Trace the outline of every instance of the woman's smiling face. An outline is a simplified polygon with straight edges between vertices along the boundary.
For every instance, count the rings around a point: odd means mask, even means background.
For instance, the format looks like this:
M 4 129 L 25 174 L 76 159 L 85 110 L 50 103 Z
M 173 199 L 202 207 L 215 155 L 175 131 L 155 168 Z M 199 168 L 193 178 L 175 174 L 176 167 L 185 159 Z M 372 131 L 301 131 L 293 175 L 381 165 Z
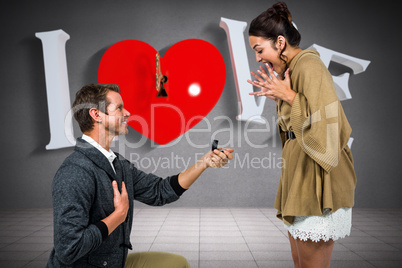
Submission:
M 266 39 L 262 37 L 254 36 L 249 36 L 249 41 L 251 48 L 255 51 L 256 55 L 256 62 L 268 63 L 275 72 L 279 74 L 284 72 L 286 69 L 286 65 L 280 58 L 280 50 L 276 46 L 273 41 Z

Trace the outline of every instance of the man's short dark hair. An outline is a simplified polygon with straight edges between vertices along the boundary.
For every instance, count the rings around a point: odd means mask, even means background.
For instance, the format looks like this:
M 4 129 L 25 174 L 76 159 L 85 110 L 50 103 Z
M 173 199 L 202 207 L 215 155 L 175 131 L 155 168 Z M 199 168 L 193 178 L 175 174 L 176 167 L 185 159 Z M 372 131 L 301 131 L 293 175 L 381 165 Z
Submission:
M 106 97 L 108 91 L 114 91 L 120 94 L 120 87 L 116 84 L 89 84 L 84 86 L 76 93 L 76 97 L 73 105 L 74 117 L 77 121 L 82 132 L 84 132 L 92 130 L 94 126 L 94 121 L 89 113 L 90 109 L 95 108 L 99 110 L 104 113 L 107 113 L 106 109 L 109 103 Z

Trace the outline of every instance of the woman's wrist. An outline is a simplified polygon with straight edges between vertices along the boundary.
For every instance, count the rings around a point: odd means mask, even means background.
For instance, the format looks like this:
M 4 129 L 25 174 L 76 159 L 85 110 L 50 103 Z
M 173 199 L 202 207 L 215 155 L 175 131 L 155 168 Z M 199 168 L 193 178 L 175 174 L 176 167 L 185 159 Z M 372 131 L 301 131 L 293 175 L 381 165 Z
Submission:
M 290 89 L 289 94 L 286 95 L 287 99 L 285 100 L 291 107 L 293 104 L 293 102 L 297 93 L 294 91 Z

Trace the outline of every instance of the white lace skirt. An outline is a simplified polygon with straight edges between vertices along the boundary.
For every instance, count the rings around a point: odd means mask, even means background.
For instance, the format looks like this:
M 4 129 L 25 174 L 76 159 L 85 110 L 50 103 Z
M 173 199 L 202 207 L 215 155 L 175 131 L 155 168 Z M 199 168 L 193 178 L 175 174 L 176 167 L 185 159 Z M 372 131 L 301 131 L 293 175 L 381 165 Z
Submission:
M 334 240 L 334 241 L 340 238 L 344 238 L 345 236 L 350 235 L 352 218 L 352 208 L 342 208 L 332 213 L 328 210 L 330 209 L 325 209 L 322 216 L 296 216 L 292 225 L 285 225 L 286 230 L 287 229 L 294 239 L 299 239 L 304 241 L 311 240 L 315 242 L 322 240 L 326 242 L 330 239 Z

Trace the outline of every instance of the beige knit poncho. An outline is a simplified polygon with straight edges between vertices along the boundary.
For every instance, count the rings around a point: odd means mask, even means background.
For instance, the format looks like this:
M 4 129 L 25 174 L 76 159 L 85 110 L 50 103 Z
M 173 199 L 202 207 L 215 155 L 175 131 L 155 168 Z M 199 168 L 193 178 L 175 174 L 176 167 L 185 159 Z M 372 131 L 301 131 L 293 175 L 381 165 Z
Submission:
M 350 135 L 351 129 L 336 93 L 332 77 L 315 50 L 307 49 L 296 55 L 289 64 L 292 89 L 297 93 L 292 106 L 285 102 L 279 101 L 277 108 L 279 130 L 283 147 L 281 176 L 275 203 L 275 207 L 278 211 L 277 216 L 287 224 L 292 224 L 294 216 L 321 215 L 324 208 L 329 208 L 333 212 L 342 207 L 352 207 L 354 203 L 354 192 L 356 184 L 356 178 L 351 151 L 347 145 Z M 286 139 L 286 130 L 295 132 L 296 139 Z

